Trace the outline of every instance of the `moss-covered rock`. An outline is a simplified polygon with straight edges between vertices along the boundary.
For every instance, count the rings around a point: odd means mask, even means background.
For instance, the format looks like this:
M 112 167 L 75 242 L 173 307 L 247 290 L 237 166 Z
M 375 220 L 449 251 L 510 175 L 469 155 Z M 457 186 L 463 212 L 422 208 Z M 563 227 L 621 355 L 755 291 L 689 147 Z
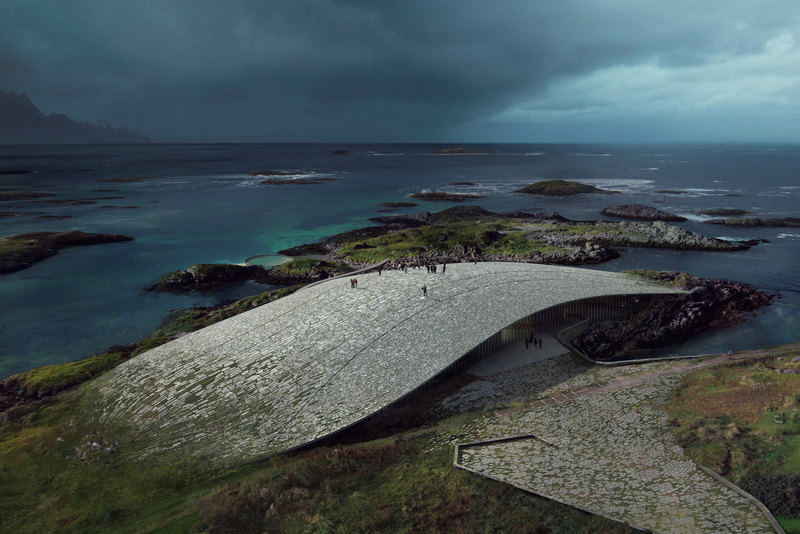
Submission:
M 92 245 L 106 243 L 132 241 L 133 237 L 115 234 L 96 234 L 77 231 L 67 232 L 40 232 L 21 234 L 0 241 L 0 274 L 7 274 L 28 268 L 38 262 L 55 255 L 63 248 Z
M 161 276 L 156 283 L 149 287 L 148 291 L 180 293 L 191 291 L 213 292 L 233 284 L 248 281 L 253 281 L 261 284 L 279 286 L 308 283 L 353 270 L 345 263 L 315 259 L 297 259 L 268 269 L 258 265 L 214 264 L 196 264 L 185 270 L 171 271 Z
M 257 280 L 263 276 L 266 271 L 263 267 L 255 265 L 246 266 L 231 264 L 196 264 L 185 270 L 172 271 L 162 275 L 154 285 L 149 288 L 150 291 L 180 293 L 194 290 L 201 291 L 215 291 L 231 284 L 248 280 Z
M 330 276 L 349 272 L 354 269 L 343 262 L 314 259 L 295 259 L 291 261 L 271 268 L 271 275 L 278 275 L 312 281 L 326 278 Z

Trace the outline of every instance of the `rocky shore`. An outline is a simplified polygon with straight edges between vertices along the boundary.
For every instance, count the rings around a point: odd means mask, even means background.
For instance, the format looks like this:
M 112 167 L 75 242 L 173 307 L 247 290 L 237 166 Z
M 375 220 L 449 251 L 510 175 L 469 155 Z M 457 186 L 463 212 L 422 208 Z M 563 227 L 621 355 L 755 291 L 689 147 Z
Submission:
M 607 320 L 594 323 L 572 342 L 575 346 L 593 359 L 607 361 L 648 349 L 663 347 L 683 341 L 696 334 L 745 321 L 745 314 L 770 304 L 775 296 L 758 291 L 746 284 L 726 280 L 704 279 L 677 272 L 640 272 L 647 278 L 669 284 L 674 287 L 686 290 L 686 294 L 657 297 L 652 305 L 632 317 L 619 320 Z

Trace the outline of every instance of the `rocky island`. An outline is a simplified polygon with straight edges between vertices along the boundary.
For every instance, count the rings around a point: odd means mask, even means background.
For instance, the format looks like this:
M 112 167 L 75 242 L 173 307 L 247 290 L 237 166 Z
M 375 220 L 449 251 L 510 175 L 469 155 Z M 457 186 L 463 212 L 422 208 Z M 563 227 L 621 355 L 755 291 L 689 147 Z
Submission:
M 652 207 L 635 204 L 633 205 L 627 205 L 608 207 L 602 210 L 602 214 L 620 218 L 654 221 L 683 222 L 687 220 L 686 218 L 661 210 Z
M 461 202 L 474 199 L 483 198 L 483 195 L 462 193 L 436 192 L 420 192 L 409 195 L 410 197 L 427 201 L 440 201 Z
M 133 241 L 133 237 L 115 234 L 96 234 L 77 231 L 69 231 L 67 232 L 40 232 L 21 234 L 3 239 L 0 243 L 0 274 L 7 274 L 28 268 L 36 263 L 55 255 L 62 249 L 70 247 L 91 245 L 118 242 Z
M 256 265 L 218 264 L 196 264 L 185 270 L 179 270 L 165 273 L 147 290 L 157 292 L 183 293 L 191 291 L 213 292 L 238 282 L 251 281 L 266 285 L 281 286 L 308 283 L 351 271 L 352 267 L 339 262 L 314 259 L 296 259 L 287 263 L 269 268 Z
M 321 255 L 356 266 L 389 259 L 394 264 L 406 263 L 411 265 L 438 262 L 485 261 L 511 261 L 569 265 L 582 265 L 600 263 L 618 257 L 617 247 L 667 248 L 685 250 L 731 251 L 746 250 L 747 246 L 701 235 L 661 221 L 651 223 L 594 221 L 571 221 L 556 213 L 531 214 L 522 212 L 494 213 L 477 206 L 453 207 L 436 213 L 424 212 L 372 218 L 383 225 L 358 229 L 333 236 L 322 242 L 303 245 L 279 252 L 289 256 Z
M 609 190 L 604 190 L 588 185 L 573 181 L 555 179 L 557 180 L 547 180 L 536 182 L 516 191 L 517 193 L 521 193 L 552 196 L 563 196 L 589 193 L 616 194 L 620 192 Z

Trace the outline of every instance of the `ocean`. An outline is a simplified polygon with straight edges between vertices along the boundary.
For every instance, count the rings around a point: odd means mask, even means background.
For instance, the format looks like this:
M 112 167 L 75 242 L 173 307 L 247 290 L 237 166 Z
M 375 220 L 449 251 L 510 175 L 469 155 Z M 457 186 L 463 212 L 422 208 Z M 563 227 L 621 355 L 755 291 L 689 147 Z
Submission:
M 655 351 L 654 355 L 726 352 L 800 341 L 800 228 L 732 228 L 706 224 L 700 211 L 711 208 L 743 208 L 758 217 L 800 216 L 800 145 L 541 145 L 156 144 L 137 145 L 0 146 L 0 190 L 30 189 L 56 195 L 48 198 L 0 202 L 0 211 L 26 213 L 20 216 L 0 218 L 0 238 L 27 232 L 76 230 L 131 235 L 136 241 L 67 249 L 28 269 L 0 277 L 0 378 L 25 369 L 78 359 L 150 335 L 174 309 L 221 304 L 269 289 L 249 282 L 212 294 L 162 295 L 145 291 L 161 274 L 197 263 L 238 262 L 372 223 L 383 202 L 416 201 L 418 206 L 392 212 L 439 211 L 459 203 L 417 201 L 407 195 L 421 191 L 470 192 L 486 196 L 472 203 L 493 211 L 535 210 L 556 211 L 574 220 L 609 219 L 599 213 L 605 206 L 635 203 L 650 205 L 688 217 L 681 226 L 699 233 L 733 240 L 763 239 L 768 241 L 743 252 L 696 252 L 629 248 L 618 259 L 591 268 L 609 270 L 640 268 L 685 271 L 698 276 L 730 279 L 748 283 L 781 297 L 737 326 L 698 336 L 682 344 Z M 574 197 L 546 198 L 513 193 L 517 189 L 541 179 L 567 179 L 622 192 L 618 195 L 582 195 Z M 292 173 L 296 177 L 334 178 L 330 181 L 308 185 L 266 185 L 249 173 L 268 170 Z M 450 145 L 492 149 L 493 154 L 433 154 Z M 47 200 L 90 200 L 92 204 L 52 203 Z

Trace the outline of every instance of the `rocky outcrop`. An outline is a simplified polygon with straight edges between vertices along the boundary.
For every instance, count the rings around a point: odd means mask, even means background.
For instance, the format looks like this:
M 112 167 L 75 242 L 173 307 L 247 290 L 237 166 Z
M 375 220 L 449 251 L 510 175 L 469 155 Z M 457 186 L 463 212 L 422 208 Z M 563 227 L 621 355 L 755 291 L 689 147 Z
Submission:
M 442 201 L 461 202 L 479 198 L 483 198 L 483 195 L 460 193 L 436 192 L 420 192 L 409 195 L 410 197 L 427 201 Z
M 588 244 L 581 247 L 570 247 L 566 249 L 547 252 L 537 252 L 526 254 L 493 254 L 479 248 L 447 252 L 433 251 L 397 260 L 389 261 L 384 268 L 389 269 L 401 268 L 404 264 L 409 266 L 447 263 L 478 262 L 521 262 L 551 265 L 567 265 L 574 266 L 599 264 L 619 257 L 619 252 L 613 249 L 602 247 L 598 245 Z
M 708 209 L 700 211 L 699 214 L 704 215 L 710 216 L 725 217 L 732 217 L 746 215 L 750 214 L 751 212 L 747 210 L 730 208 L 715 208 L 713 209 Z
M 155 284 L 147 289 L 150 291 L 180 293 L 194 290 L 201 291 L 214 291 L 231 284 L 238 282 L 257 279 L 264 274 L 265 270 L 262 266 L 243 266 L 231 264 L 196 264 L 185 270 L 180 270 L 169 272 L 161 276 Z
M 744 245 L 694 233 L 685 229 L 660 221 L 649 223 L 623 222 L 584 222 L 570 223 L 579 231 L 573 232 L 555 231 L 544 229 L 530 234 L 555 246 L 580 245 L 587 242 L 608 246 L 626 246 L 652 248 L 663 248 L 683 250 L 732 251 L 745 250 L 750 248 Z
M 800 218 L 788 217 L 765 219 L 749 217 L 732 217 L 734 218 L 714 219 L 703 221 L 709 224 L 715 224 L 736 227 L 788 227 L 795 228 L 800 227 Z
M 639 220 L 656 221 L 681 222 L 688 220 L 678 215 L 651 207 L 635 204 L 633 205 L 625 205 L 609 207 L 602 210 L 602 214 L 615 217 Z
M 0 241 L 0 274 L 7 274 L 25 269 L 58 253 L 61 249 L 78 246 L 84 246 L 108 243 L 132 241 L 133 237 L 115 234 L 96 234 L 77 231 L 67 232 L 38 232 L 16 235 Z
M 573 181 L 561 180 L 545 180 L 534 183 L 516 191 L 518 193 L 534 194 L 552 196 L 564 196 L 589 193 L 618 194 L 618 191 L 604 190 L 588 185 Z
M 268 269 L 258 265 L 214 264 L 200 264 L 194 265 L 185 270 L 172 271 L 161 276 L 156 283 L 149 287 L 149 291 L 160 292 L 183 293 L 191 291 L 214 292 L 230 285 L 246 281 L 252 281 L 262 284 L 276 286 L 285 286 L 312 282 L 327 278 L 331 275 L 349 271 L 349 267 L 338 262 L 312 259 L 304 259 L 285 263 Z
M 760 292 L 748 285 L 731 281 L 697 278 L 681 273 L 655 273 L 649 278 L 663 281 L 686 290 L 687 294 L 656 297 L 653 303 L 637 314 L 626 319 L 601 321 L 593 324 L 573 341 L 574 345 L 590 357 L 599 360 L 610 360 L 620 356 L 634 354 L 638 351 L 669 345 L 683 341 L 695 334 L 735 324 L 744 320 L 744 314 L 770 304 L 774 296 Z
M 399 225 L 399 227 L 416 227 L 432 223 L 432 214 L 429 212 L 418 212 L 416 213 L 392 215 L 370 218 L 370 220 L 376 222 L 387 225 Z

